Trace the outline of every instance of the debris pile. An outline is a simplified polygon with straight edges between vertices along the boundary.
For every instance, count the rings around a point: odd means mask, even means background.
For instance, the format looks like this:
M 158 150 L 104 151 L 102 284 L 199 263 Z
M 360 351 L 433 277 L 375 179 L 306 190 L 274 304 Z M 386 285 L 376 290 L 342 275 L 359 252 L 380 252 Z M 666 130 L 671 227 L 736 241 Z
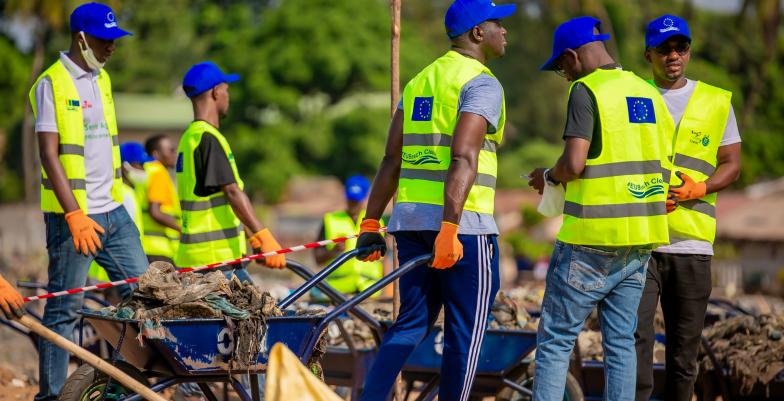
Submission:
M 497 296 L 491 309 L 491 314 L 492 318 L 489 324 L 489 328 L 494 329 L 500 328 L 514 330 L 536 330 L 538 325 L 538 321 L 534 321 L 527 311 L 525 307 L 521 307 L 517 302 L 502 291 L 499 291 Z
M 139 287 L 130 299 L 116 308 L 109 309 L 105 313 L 122 318 L 130 318 L 140 321 L 140 342 L 143 338 L 160 339 L 166 335 L 161 320 L 203 318 L 225 318 L 228 326 L 233 328 L 234 336 L 237 340 L 232 359 L 233 368 L 242 369 L 255 365 L 262 346 L 261 341 L 267 317 L 284 315 L 276 305 L 276 301 L 267 293 L 262 293 L 249 282 L 242 283 L 235 277 L 229 281 L 221 271 L 212 271 L 203 274 L 196 272 L 177 273 L 175 268 L 171 264 L 163 262 L 153 262 L 139 280 Z
M 346 342 L 346 338 L 350 338 L 354 346 L 358 349 L 367 349 L 376 347 L 376 342 L 372 331 L 368 325 L 351 314 L 350 317 L 337 320 L 330 324 L 327 334 L 328 345 L 334 347 L 348 348 Z M 392 305 L 389 303 L 378 302 L 373 300 L 360 304 L 360 307 L 369 313 L 379 322 L 392 321 Z
M 703 329 L 703 335 L 710 345 L 718 362 L 728 370 L 733 379 L 739 383 L 741 395 L 747 395 L 751 393 L 757 383 L 767 388 L 770 383 L 784 368 L 784 315 L 761 315 L 759 317 L 743 315 L 716 322 L 713 326 Z M 701 368 L 707 371 L 714 368 L 711 358 L 702 349 L 701 358 Z

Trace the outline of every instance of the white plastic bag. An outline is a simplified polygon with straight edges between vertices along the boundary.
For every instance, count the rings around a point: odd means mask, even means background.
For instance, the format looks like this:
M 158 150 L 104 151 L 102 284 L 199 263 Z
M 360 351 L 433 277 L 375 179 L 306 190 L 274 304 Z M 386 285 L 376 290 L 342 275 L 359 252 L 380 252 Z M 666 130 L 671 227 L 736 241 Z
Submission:
M 542 197 L 538 206 L 537 211 L 547 217 L 556 217 L 562 214 L 565 200 L 565 191 L 563 185 L 552 186 L 545 184 Z

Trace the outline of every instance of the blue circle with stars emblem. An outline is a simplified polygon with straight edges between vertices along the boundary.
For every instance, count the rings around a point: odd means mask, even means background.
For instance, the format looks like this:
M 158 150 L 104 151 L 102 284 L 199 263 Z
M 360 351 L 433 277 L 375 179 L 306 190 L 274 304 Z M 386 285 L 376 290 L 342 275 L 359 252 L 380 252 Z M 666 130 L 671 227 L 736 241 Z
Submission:
M 646 103 L 640 100 L 635 100 L 633 104 L 633 110 L 634 116 L 637 121 L 645 121 L 648 119 L 650 111 Z
M 420 118 L 423 119 L 427 119 L 430 117 L 431 109 L 431 100 L 428 98 L 423 98 L 419 103 L 417 111 Z

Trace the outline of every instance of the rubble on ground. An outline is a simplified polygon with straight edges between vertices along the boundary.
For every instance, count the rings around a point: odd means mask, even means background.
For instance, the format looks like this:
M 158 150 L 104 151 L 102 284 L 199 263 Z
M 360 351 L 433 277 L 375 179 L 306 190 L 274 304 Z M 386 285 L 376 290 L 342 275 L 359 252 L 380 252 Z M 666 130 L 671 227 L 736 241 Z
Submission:
M 784 315 L 767 315 L 753 316 L 743 315 L 722 320 L 703 330 L 703 335 L 710 345 L 718 362 L 728 370 L 731 377 L 739 383 L 741 395 L 749 395 L 757 383 L 767 387 L 770 382 L 784 369 Z M 705 351 L 701 350 L 700 367 L 706 371 L 714 368 L 711 358 Z
M 503 291 L 499 291 L 491 309 L 491 314 L 492 318 L 489 324 L 489 329 L 496 329 L 500 328 L 512 330 L 536 330 L 538 325 L 538 320 L 534 321 L 531 316 L 527 311 L 525 307 L 522 307 Z

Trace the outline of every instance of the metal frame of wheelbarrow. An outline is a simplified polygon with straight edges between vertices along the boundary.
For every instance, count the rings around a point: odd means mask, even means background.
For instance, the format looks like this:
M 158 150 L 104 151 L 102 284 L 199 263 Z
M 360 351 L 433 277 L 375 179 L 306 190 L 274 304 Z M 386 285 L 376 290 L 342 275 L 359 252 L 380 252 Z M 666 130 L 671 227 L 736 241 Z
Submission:
M 352 337 L 345 329 L 340 319 L 334 320 L 347 346 L 347 351 L 333 347 L 328 346 L 322 362 L 325 380 L 328 384 L 350 388 L 351 399 L 356 400 L 363 385 L 371 364 L 375 357 L 385 329 L 381 323 L 365 310 L 360 307 L 356 307 L 348 311 L 370 327 L 376 346 L 372 348 L 361 348 L 356 345 Z M 318 284 L 318 289 L 335 305 L 339 305 L 348 301 L 348 297 L 324 281 Z M 317 274 L 305 266 L 295 262 L 288 262 L 289 269 L 306 281 L 311 279 Z M 338 359 L 332 361 L 332 365 L 327 362 L 333 359 Z M 338 367 L 339 371 L 333 368 Z
M 478 392 L 488 395 L 492 387 L 496 392 L 505 386 L 525 395 L 532 396 L 531 391 L 510 379 L 522 372 L 527 365 L 524 360 L 535 348 L 535 331 L 495 329 L 487 329 L 484 347 L 490 347 L 493 340 L 502 339 L 507 337 L 520 338 L 515 340 L 523 349 L 518 350 L 519 358 L 513 358 L 518 362 L 506 361 L 505 366 L 495 366 L 484 369 L 478 369 L 474 385 L 473 395 Z M 412 385 L 414 380 L 425 383 L 417 400 L 433 400 L 438 392 L 440 363 L 436 366 L 422 367 L 429 362 L 418 361 L 412 356 L 419 353 L 421 346 L 431 351 L 435 333 L 430 333 L 417 348 L 401 372 L 404 376 L 410 379 L 408 393 L 413 391 Z M 363 383 L 362 382 L 367 372 L 359 372 L 367 362 L 366 358 L 371 358 L 371 362 L 377 352 L 377 348 L 370 350 L 357 350 L 350 340 L 350 336 L 343 335 L 348 338 L 349 353 L 353 360 L 352 366 L 355 371 L 351 386 L 351 400 L 356 399 Z M 351 312 L 370 327 L 377 344 L 381 344 L 381 338 L 387 327 L 361 308 L 355 308 Z M 318 288 L 335 304 L 341 304 L 347 302 L 347 297 L 327 284 Z M 296 265 L 288 268 L 307 281 L 318 275 L 301 265 Z M 361 351 L 367 351 L 367 355 L 362 355 Z M 324 366 L 326 376 L 328 367 Z
M 195 372 L 184 371 L 180 361 L 175 359 L 171 349 L 163 349 L 153 341 L 147 341 L 148 346 L 143 349 L 133 342 L 123 343 L 129 328 L 135 332 L 138 325 L 136 320 L 112 318 L 85 312 L 86 317 L 96 323 L 96 329 L 101 337 L 106 338 L 108 333 L 118 341 L 111 342 L 112 338 L 107 338 L 117 350 L 110 361 L 115 365 L 120 353 L 135 367 L 147 369 L 150 376 L 158 376 L 164 378 L 150 388 L 157 392 L 176 384 L 190 382 L 197 382 L 209 401 L 218 401 L 206 383 L 212 382 L 230 382 L 239 396 L 244 401 L 258 401 L 258 374 L 264 373 L 265 366 L 260 363 L 250 369 L 252 396 L 248 395 L 244 387 L 236 378 L 228 376 L 225 371 L 211 367 Z M 357 305 L 387 285 L 430 259 L 431 255 L 423 255 L 410 261 L 388 275 L 383 277 L 369 288 L 336 307 L 324 316 L 314 317 L 280 317 L 268 318 L 268 322 L 277 321 L 280 327 L 290 324 L 308 324 L 312 327 L 300 343 L 305 345 L 294 351 L 303 363 L 307 362 L 322 334 L 330 323 L 344 313 L 351 312 L 358 316 L 368 317 Z M 340 256 L 277 305 L 283 310 L 313 288 L 320 284 L 322 280 L 346 261 L 358 254 L 362 250 L 353 250 Z M 222 319 L 194 319 L 192 320 L 175 320 L 162 322 L 173 326 L 197 323 L 223 323 Z M 135 401 L 142 398 L 137 394 L 132 394 L 119 399 L 126 401 Z M 133 355 L 136 353 L 145 353 L 148 355 Z

